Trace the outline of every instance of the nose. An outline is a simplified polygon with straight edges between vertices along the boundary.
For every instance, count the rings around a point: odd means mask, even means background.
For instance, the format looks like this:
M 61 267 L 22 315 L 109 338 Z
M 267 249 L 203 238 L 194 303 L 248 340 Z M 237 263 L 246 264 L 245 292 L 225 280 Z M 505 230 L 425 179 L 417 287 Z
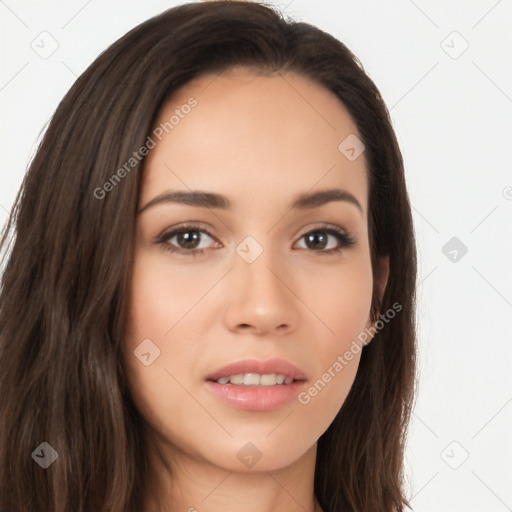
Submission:
M 278 265 L 277 259 L 271 255 L 271 251 L 264 251 L 254 262 L 249 263 L 236 254 L 234 267 L 229 276 L 226 293 L 226 308 L 224 314 L 224 319 L 226 326 L 230 331 L 244 332 L 261 335 L 269 334 L 280 335 L 295 330 L 299 319 L 298 300 L 293 291 L 293 284 L 290 272 L 286 271 L 281 261 Z

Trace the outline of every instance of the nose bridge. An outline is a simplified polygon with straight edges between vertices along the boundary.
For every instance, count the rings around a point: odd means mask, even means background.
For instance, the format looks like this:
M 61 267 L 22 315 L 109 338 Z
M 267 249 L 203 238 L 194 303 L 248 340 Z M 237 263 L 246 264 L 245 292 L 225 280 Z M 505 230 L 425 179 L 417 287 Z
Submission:
M 284 325 L 290 327 L 296 324 L 298 317 L 294 295 L 286 286 L 289 274 L 285 269 L 283 258 L 272 248 L 262 245 L 252 237 L 247 237 L 237 246 L 230 286 L 231 287 L 230 298 L 226 319 L 232 329 L 241 326 L 251 326 L 259 331 L 266 331 L 280 327 Z
M 245 284 L 246 290 L 254 299 L 265 300 L 275 302 L 282 299 L 289 300 L 289 297 L 283 297 L 286 293 L 286 289 L 276 275 L 279 275 L 282 264 L 282 260 L 274 249 L 266 245 L 265 248 L 249 236 L 248 239 L 242 242 L 237 248 L 237 260 L 235 264 L 235 268 L 239 277 Z

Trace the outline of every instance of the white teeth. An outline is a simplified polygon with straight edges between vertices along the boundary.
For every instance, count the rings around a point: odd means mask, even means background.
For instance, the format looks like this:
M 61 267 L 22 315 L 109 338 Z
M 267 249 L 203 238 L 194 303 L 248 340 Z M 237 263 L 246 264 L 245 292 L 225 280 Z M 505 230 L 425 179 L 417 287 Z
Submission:
M 230 383 L 234 385 L 245 386 L 262 386 L 287 385 L 292 383 L 294 379 L 291 377 L 280 374 L 268 374 L 262 375 L 254 373 L 249 373 L 245 374 L 238 374 L 219 378 L 216 382 L 220 384 L 226 384 Z
M 242 374 L 238 374 L 236 375 L 235 375 L 228 377 L 229 381 L 233 384 L 240 385 L 244 384 L 244 375 Z
M 260 384 L 260 377 L 258 374 L 254 374 L 248 373 L 250 374 L 245 374 L 244 377 L 243 383 L 246 387 L 252 385 L 256 386 Z
M 269 386 L 276 385 L 277 381 L 276 376 L 276 374 L 272 374 L 268 375 L 262 375 L 259 380 L 260 385 L 267 386 Z

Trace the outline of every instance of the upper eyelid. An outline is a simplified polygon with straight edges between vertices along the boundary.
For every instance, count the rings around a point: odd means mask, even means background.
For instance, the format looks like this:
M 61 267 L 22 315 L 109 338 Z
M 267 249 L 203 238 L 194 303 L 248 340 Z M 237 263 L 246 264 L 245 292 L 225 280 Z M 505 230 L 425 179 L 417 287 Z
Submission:
M 219 241 L 217 236 L 208 229 L 198 225 L 190 224 L 192 225 L 184 225 L 164 230 L 161 235 L 158 236 L 158 238 L 164 238 L 162 237 L 168 238 L 177 234 L 181 232 L 193 231 L 197 231 L 202 232 L 209 236 L 217 241 Z

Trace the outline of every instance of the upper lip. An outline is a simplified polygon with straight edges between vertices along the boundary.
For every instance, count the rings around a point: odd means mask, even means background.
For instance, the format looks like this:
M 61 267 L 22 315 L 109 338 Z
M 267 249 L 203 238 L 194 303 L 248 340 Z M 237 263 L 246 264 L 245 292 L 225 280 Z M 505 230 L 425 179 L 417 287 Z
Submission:
M 287 377 L 291 377 L 295 380 L 306 380 L 306 375 L 302 371 L 292 364 L 282 359 L 275 358 L 266 360 L 246 359 L 237 361 L 226 365 L 216 370 L 207 376 L 205 380 L 210 380 L 215 381 L 222 377 L 228 377 L 232 375 L 241 374 L 254 373 L 262 375 L 278 374 Z

